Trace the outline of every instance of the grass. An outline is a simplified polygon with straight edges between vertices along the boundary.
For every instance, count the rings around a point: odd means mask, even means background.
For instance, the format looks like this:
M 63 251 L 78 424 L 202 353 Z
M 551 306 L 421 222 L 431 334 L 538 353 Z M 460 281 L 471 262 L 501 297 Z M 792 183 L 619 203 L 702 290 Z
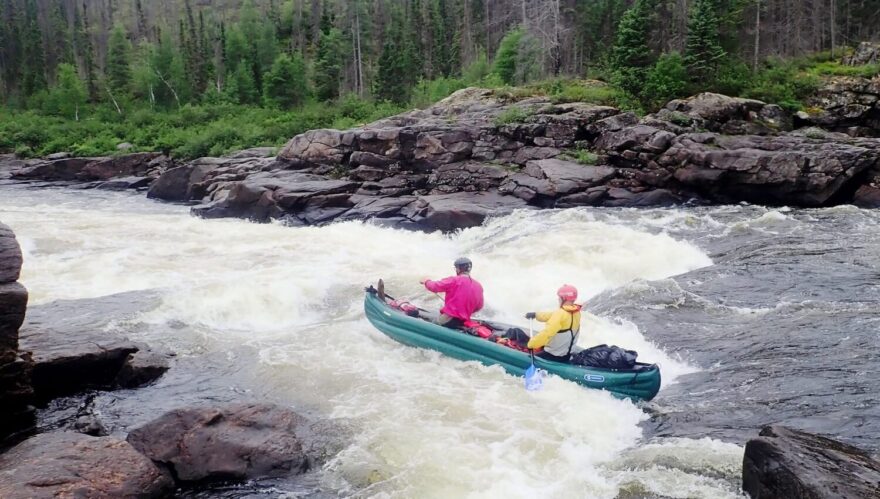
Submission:
M 522 107 L 516 106 L 508 108 L 497 116 L 495 118 L 493 122 L 496 127 L 500 127 L 508 124 L 525 122 L 524 121 L 534 113 Z

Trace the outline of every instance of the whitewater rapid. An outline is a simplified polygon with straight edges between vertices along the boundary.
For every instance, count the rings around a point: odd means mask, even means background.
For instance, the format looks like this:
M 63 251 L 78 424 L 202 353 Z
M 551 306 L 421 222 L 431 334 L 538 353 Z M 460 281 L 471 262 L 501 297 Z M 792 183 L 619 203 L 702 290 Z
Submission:
M 741 497 L 737 486 L 743 447 L 707 438 L 644 438 L 643 425 L 652 410 L 552 377 L 541 392 L 525 392 L 521 381 L 498 368 L 457 361 L 438 354 L 399 345 L 372 328 L 362 314 L 363 288 L 382 277 L 390 294 L 433 306 L 439 300 L 419 287 L 419 277 L 446 277 L 456 256 L 469 256 L 486 292 L 486 317 L 516 322 L 523 312 L 554 307 L 554 290 L 564 282 L 579 286 L 589 312 L 591 296 L 713 265 L 703 249 L 660 231 L 644 230 L 587 210 L 523 211 L 451 235 L 404 232 L 351 221 L 318 228 L 292 228 L 233 220 L 202 220 L 190 216 L 186 207 L 155 203 L 133 194 L 1 187 L 0 220 L 15 230 L 26 256 L 22 277 L 34 306 L 61 299 L 93 298 L 128 291 L 148 291 L 159 296 L 156 304 L 127 319 L 107 325 L 107 334 L 122 334 L 177 350 L 181 363 L 198 363 L 200 356 L 228 356 L 221 373 L 233 383 L 254 383 L 250 378 L 236 378 L 242 351 L 252 352 L 259 386 L 245 387 L 315 415 L 343 422 L 351 431 L 345 445 L 316 472 L 320 487 L 348 497 L 699 497 L 712 498 Z M 664 388 L 697 367 L 663 350 L 641 326 L 616 317 L 587 314 L 579 344 L 616 344 L 638 350 L 641 360 L 661 364 Z

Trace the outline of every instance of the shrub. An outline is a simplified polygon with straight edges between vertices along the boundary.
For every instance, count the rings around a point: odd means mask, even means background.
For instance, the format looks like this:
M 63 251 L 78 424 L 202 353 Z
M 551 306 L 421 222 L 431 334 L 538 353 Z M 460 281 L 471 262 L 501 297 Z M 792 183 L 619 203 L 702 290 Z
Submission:
M 673 99 L 685 96 L 688 76 L 683 57 L 675 51 L 661 56 L 648 74 L 642 93 L 643 99 L 651 108 L 658 108 Z
M 494 124 L 499 127 L 508 124 L 522 122 L 532 114 L 531 112 L 521 107 L 510 107 L 498 115 L 494 120 Z

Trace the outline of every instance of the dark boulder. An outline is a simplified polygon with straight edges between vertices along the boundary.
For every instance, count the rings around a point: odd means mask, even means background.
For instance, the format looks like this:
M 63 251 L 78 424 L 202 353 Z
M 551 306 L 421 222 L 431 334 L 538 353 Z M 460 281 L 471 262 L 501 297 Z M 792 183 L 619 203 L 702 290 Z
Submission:
M 12 172 L 11 177 L 18 180 L 76 181 L 79 175 L 86 166 L 91 163 L 100 158 L 70 158 L 66 157 L 60 159 L 31 162 L 23 168 Z
M 135 153 L 108 158 L 98 159 L 85 165 L 77 175 L 77 179 L 86 181 L 101 180 L 107 180 L 119 177 L 129 177 L 134 176 L 145 177 L 150 168 L 155 166 L 153 162 L 163 156 L 159 153 Z
M 125 441 L 112 437 L 94 437 L 72 432 L 42 434 L 29 439 L 0 456 L 0 497 L 7 499 L 32 499 L 61 497 L 80 498 L 147 498 L 165 497 L 172 492 L 174 484 L 170 476 Z
M 769 426 L 762 429 L 758 437 L 748 441 L 743 460 L 743 490 L 755 499 L 874 499 L 880 496 L 880 463 L 861 450 L 835 440 L 780 426 Z
M 179 481 L 188 483 L 252 479 L 290 475 L 305 471 L 308 467 L 308 459 L 296 434 L 300 426 L 306 421 L 294 412 L 278 406 L 257 404 L 244 404 L 220 408 L 190 408 L 174 410 L 131 432 L 127 442 L 154 461 L 168 467 Z
M 31 383 L 32 362 L 28 356 L 22 356 L 19 351 L 19 329 L 23 322 L 27 311 L 28 293 L 24 286 L 16 282 L 19 276 L 22 263 L 22 254 L 14 234 L 9 227 L 0 222 L 0 441 L 11 435 L 29 428 L 33 423 L 33 409 L 31 405 L 33 394 Z

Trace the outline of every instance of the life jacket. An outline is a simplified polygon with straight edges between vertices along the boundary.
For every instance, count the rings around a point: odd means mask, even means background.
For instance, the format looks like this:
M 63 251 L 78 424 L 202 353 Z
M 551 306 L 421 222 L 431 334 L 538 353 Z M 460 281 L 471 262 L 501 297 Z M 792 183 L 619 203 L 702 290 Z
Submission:
M 470 320 L 464 321 L 465 330 L 467 333 L 483 338 L 489 338 L 493 334 L 490 328 L 480 323 Z
M 567 313 L 569 318 L 569 328 L 558 331 L 544 347 L 545 352 L 558 357 L 568 357 L 577 341 L 580 330 L 579 320 L 575 330 L 575 313 L 580 314 L 580 307 L 575 305 L 573 310 L 569 310 L 564 307 L 560 309 Z

